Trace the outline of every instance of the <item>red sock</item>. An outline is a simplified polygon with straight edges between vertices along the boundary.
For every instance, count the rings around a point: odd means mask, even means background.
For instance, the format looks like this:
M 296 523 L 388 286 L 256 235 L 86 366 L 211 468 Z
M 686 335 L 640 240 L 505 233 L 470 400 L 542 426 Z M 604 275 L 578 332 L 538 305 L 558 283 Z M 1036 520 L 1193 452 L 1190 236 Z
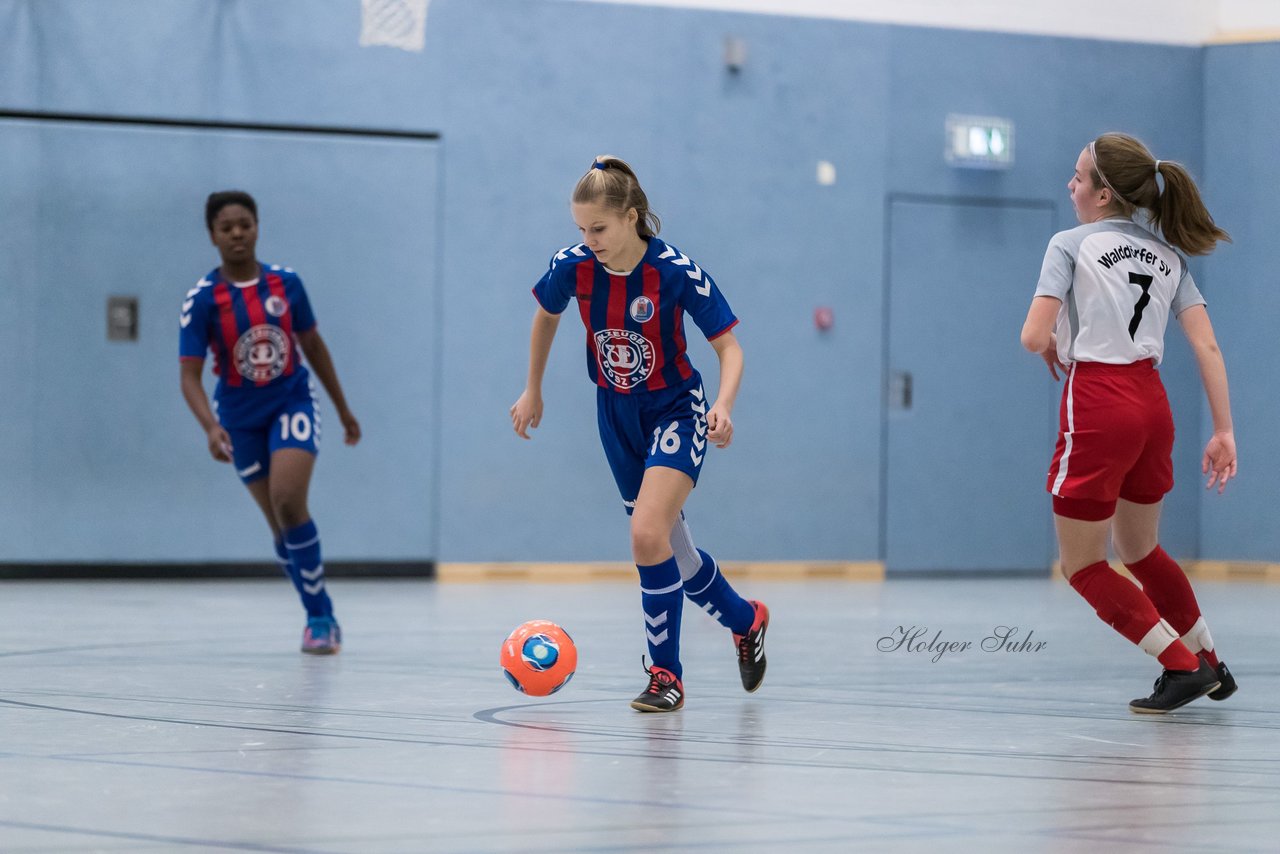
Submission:
M 1158 544 L 1151 553 L 1140 561 L 1125 565 L 1141 584 L 1144 592 L 1162 617 L 1181 635 L 1186 636 L 1195 629 L 1202 616 L 1191 585 L 1184 571 Z M 1219 662 L 1207 629 L 1202 624 L 1189 641 L 1188 647 L 1196 651 L 1202 651 L 1211 666 L 1217 667 Z M 1197 645 L 1203 648 L 1196 650 Z
M 1137 586 L 1111 569 L 1107 562 L 1101 561 L 1077 571 L 1070 579 L 1071 585 L 1095 610 L 1100 618 L 1129 640 L 1157 658 L 1166 669 L 1195 670 L 1199 665 L 1198 659 L 1162 621 L 1155 607 Z

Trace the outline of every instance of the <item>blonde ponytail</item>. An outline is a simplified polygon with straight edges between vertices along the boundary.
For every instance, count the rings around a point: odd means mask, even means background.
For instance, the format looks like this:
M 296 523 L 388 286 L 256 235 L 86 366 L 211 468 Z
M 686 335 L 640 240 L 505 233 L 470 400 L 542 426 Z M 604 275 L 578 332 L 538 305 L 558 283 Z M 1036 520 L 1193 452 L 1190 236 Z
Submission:
M 572 195 L 573 203 L 601 203 L 607 208 L 622 214 L 633 208 L 637 211 L 636 233 L 642 238 L 651 238 L 659 233 L 661 225 L 660 219 L 649 207 L 649 203 L 634 171 L 625 161 L 610 155 L 600 155 L 593 161 L 592 165 L 577 183 Z

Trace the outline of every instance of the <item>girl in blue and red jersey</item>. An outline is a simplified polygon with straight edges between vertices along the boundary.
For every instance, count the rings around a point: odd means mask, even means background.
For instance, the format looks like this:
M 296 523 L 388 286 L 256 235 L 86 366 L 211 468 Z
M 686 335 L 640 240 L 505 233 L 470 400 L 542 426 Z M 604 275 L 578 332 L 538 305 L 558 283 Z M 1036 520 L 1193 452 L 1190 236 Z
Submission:
M 587 371 L 597 387 L 598 428 L 604 450 L 631 521 L 631 548 L 639 573 L 649 658 L 649 685 L 630 705 L 641 712 L 667 712 L 682 708 L 684 697 L 679 646 L 683 597 L 687 597 L 733 633 L 743 688 L 755 692 L 767 669 L 763 645 L 770 614 L 762 603 L 744 599 L 733 589 L 710 554 L 695 546 L 681 509 L 698 479 L 708 443 L 727 448 L 734 434 L 730 415 L 742 377 L 743 352 L 731 329 L 739 322 L 710 276 L 684 254 L 656 237 L 660 225 L 632 169 L 620 159 L 601 155 L 577 184 L 570 209 L 584 241 L 557 253 L 533 291 L 538 302 L 531 334 L 531 358 L 526 388 L 510 411 L 514 430 L 522 438 L 539 425 L 543 410 L 541 383 L 560 315 L 574 298 L 586 329 Z M 706 398 L 700 377 L 687 358 L 682 314 L 687 311 L 710 342 L 720 361 L 719 395 L 713 403 Z
M 226 191 L 210 194 L 206 204 L 206 226 L 222 262 L 187 293 L 180 317 L 181 388 L 184 398 L 206 434 L 209 452 L 215 460 L 231 463 L 264 514 L 274 536 L 277 559 L 297 590 L 308 617 L 300 650 L 309 654 L 333 654 L 340 650 L 341 634 L 326 587 L 318 532 L 307 508 L 307 495 L 320 435 L 320 419 L 304 356 L 328 392 L 344 428 L 347 445 L 360 441 L 360 426 L 347 404 L 328 350 L 318 330 L 302 281 L 292 269 L 260 264 L 255 255 L 259 224 L 255 200 L 246 192 Z M 214 373 L 219 376 L 212 409 L 200 380 L 207 350 L 214 353 Z

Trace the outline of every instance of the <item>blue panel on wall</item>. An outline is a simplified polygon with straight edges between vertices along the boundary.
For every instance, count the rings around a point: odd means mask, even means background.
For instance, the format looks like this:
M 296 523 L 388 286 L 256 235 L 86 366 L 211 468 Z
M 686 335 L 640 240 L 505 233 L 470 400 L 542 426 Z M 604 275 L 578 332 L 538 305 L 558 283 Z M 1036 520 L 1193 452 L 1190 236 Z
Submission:
M 38 523 L 44 510 L 33 489 L 36 472 L 32 464 L 34 449 L 34 425 L 30 415 L 37 389 L 26 367 L 35 357 L 36 346 L 49 346 L 49 334 L 38 327 L 34 319 L 35 291 L 18 283 L 35 281 L 37 265 L 40 149 L 34 128 L 0 121 L 0 366 L 0 492 L 0 549 L 13 553 L 30 552 L 38 538 Z
M 456 236 L 444 258 L 449 318 L 485 318 L 493 347 L 476 348 L 477 325 L 451 321 L 444 330 L 453 369 L 443 376 L 452 448 L 442 462 L 451 500 L 442 507 L 442 555 L 455 560 L 628 560 L 627 520 L 596 437 L 594 391 L 585 378 L 582 323 L 571 313 L 562 323 L 544 383 L 547 417 L 529 444 L 515 438 L 504 415 L 524 384 L 532 302 L 529 292 L 554 250 L 578 239 L 567 205 L 572 186 L 597 153 L 613 153 L 631 161 L 664 225 L 662 235 L 712 273 L 738 315 L 746 365 L 732 448 L 712 452 L 687 508 L 697 542 L 727 559 L 874 559 L 878 548 L 881 257 L 886 99 L 886 27 L 833 25 L 829 22 L 588 3 L 501 3 L 432 5 L 433 26 L 451 27 L 458 65 L 469 69 L 467 85 L 449 89 L 449 230 Z M 730 30 L 748 44 L 749 60 L 738 74 L 729 73 L 722 63 L 724 35 Z M 717 383 L 716 357 L 694 329 L 689 352 L 712 390 Z M 498 228 L 506 251 L 475 258 L 474 241 Z M 628 56 L 663 58 L 624 69 L 611 35 L 625 31 Z M 820 305 L 832 306 L 837 322 L 828 334 L 814 329 L 813 312 Z M 839 176 L 832 186 L 815 180 L 819 160 L 833 161 Z
M 351 0 L 251 2 L 43 0 L 0 5 L 0 108 L 441 131 L 450 156 L 415 160 L 429 145 L 322 140 L 291 143 L 226 134 L 192 147 L 179 132 L 54 136 L 1 137 L 0 193 L 30 194 L 29 174 L 54 182 L 27 224 L 5 207 L 11 243 L 38 238 L 58 255 L 47 271 L 60 278 L 70 306 L 55 306 L 32 290 L 0 295 L 31 321 L 0 347 L 44 345 L 71 324 L 108 385 L 98 388 L 54 355 L 42 374 L 11 373 L 5 382 L 41 421 L 1 428 L 16 440 L 5 482 L 27 482 L 37 465 L 66 470 L 30 496 L 42 519 L 84 483 L 123 503 L 119 477 L 151 478 L 138 513 L 167 512 L 193 493 L 122 437 L 88 451 L 80 428 L 62 427 L 59 394 L 94 402 L 119 436 L 157 423 L 152 403 L 106 390 L 138 376 L 160 391 L 166 428 L 145 443 L 184 465 L 201 465 L 172 374 L 172 300 L 212 263 L 197 204 L 211 186 L 241 181 L 264 196 L 263 255 L 297 266 L 317 296 L 317 308 L 358 414 L 370 422 L 365 446 L 350 452 L 329 431 L 313 498 L 332 556 L 477 560 L 626 559 L 626 523 L 595 437 L 593 390 L 583 377 L 581 332 L 567 322 L 547 368 L 547 421 L 531 445 L 513 439 L 505 414 L 523 382 L 531 301 L 527 292 L 553 250 L 575 239 L 566 196 L 593 154 L 612 152 L 634 162 L 673 242 L 716 276 L 740 316 L 747 365 L 734 448 L 714 455 L 689 507 L 698 539 L 726 558 L 870 560 L 880 556 L 885 197 L 897 193 L 1056 199 L 1060 224 L 1070 224 L 1065 183 L 1078 149 L 1098 131 L 1123 127 L 1151 140 L 1163 155 L 1201 165 L 1204 50 L 603 3 L 432 0 L 423 53 L 359 47 L 359 4 Z M 1178 490 L 1167 502 L 1167 548 L 1181 555 L 1196 550 L 1200 500 L 1191 477 L 1200 396 L 1193 363 L 1173 344 L 1164 374 L 1179 426 Z M 946 113 L 1007 115 L 1019 128 L 1016 167 L 995 176 L 950 171 L 941 157 Z M 108 520 L 80 551 L 9 538 L 49 558 L 186 559 L 175 532 L 152 538 Z M 163 340 L 162 359 L 128 357 L 101 341 L 104 297 L 125 287 L 141 291 L 143 350 Z M 441 381 L 402 407 L 380 397 L 387 364 L 422 356 Z M 238 531 L 262 524 L 236 484 L 215 481 L 198 505 Z M 1232 84 L 1273 67 L 1253 59 L 1210 66 L 1219 98 L 1234 106 Z M 1253 150 L 1259 163 L 1270 126 L 1262 108 L 1258 134 L 1228 141 L 1234 117 L 1215 119 L 1228 156 Z M 714 388 L 715 360 L 706 342 L 691 341 L 691 354 Z M 157 281 L 140 282 L 117 261 L 142 252 Z M 746 60 L 733 72 L 722 61 L 727 35 L 747 45 Z M 440 447 L 440 478 L 407 476 Z M 815 307 L 831 307 L 836 324 L 824 334 L 812 326 Z M 372 527 L 347 510 L 355 502 L 383 513 Z M 430 483 L 450 500 L 435 505 L 408 483 Z M 425 341 L 408 329 L 421 311 L 435 323 Z M 815 181 L 818 161 L 834 164 L 835 183 Z M 218 545 L 260 558 L 261 542 Z M 3 275 L 27 262 L 0 258 Z M 437 417 L 438 432 L 409 426 Z M 1210 294 L 1215 318 L 1229 307 Z M 370 235 L 351 222 L 380 222 Z
M 1231 233 L 1236 243 L 1222 246 L 1206 261 L 1203 288 L 1227 366 L 1234 407 L 1236 437 L 1240 455 L 1240 474 L 1223 495 L 1201 493 L 1204 553 L 1215 558 L 1280 562 L 1280 527 L 1276 521 L 1280 497 L 1275 474 L 1280 471 L 1280 395 L 1275 366 L 1280 359 L 1280 339 L 1275 328 L 1280 312 L 1280 294 L 1273 272 L 1280 267 L 1280 208 L 1276 203 L 1280 172 L 1276 141 L 1280 138 L 1280 102 L 1272 88 L 1280 72 L 1280 43 L 1210 47 L 1206 64 L 1206 201 L 1217 222 Z M 1205 416 L 1205 439 L 1212 426 Z
M 312 509 L 325 532 L 328 556 L 423 560 L 434 556 L 435 403 L 437 144 L 312 135 L 159 129 L 84 123 L 0 123 L 0 139 L 30 140 L 40 154 L 23 162 L 3 161 L 0 168 L 37 175 L 36 210 L 4 209 L 17 228 L 33 216 L 38 231 L 27 252 L 26 274 L 5 283 L 30 305 L 29 322 L 36 333 L 14 367 L 33 398 L 23 416 L 33 431 L 32 452 L 16 471 L 31 478 L 34 542 L 3 540 L 0 560 L 213 561 L 270 557 L 269 533 L 251 500 L 228 467 L 209 460 L 201 433 L 178 393 L 177 318 L 183 294 L 218 261 L 203 225 L 203 202 L 210 190 L 236 187 L 256 194 L 261 212 L 260 259 L 295 267 L 302 276 L 351 403 L 367 434 L 357 449 L 343 447 L 340 426 L 324 396 L 325 440 L 313 484 Z M 139 341 L 107 342 L 104 312 L 108 295 L 137 295 L 141 309 Z
M 438 130 L 436 110 L 442 58 L 435 27 L 428 27 L 428 49 L 422 52 L 360 46 L 361 11 L 359 2 L 344 0 L 282 0 L 268 3 L 195 0 L 131 0 L 127 3 L 90 0 L 7 0 L 0 8 L 0 26 L 6 59 L 6 73 L 0 77 L 0 103 L 9 108 L 153 117 L 272 121 L 279 123 Z

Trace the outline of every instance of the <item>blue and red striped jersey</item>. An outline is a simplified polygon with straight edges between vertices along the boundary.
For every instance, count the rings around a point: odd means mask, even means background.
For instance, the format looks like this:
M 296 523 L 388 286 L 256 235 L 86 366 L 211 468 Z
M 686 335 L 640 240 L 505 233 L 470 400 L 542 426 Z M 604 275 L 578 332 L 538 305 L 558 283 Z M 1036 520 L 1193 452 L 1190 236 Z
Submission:
M 259 400 L 293 389 L 298 382 L 305 383 L 308 377 L 294 335 L 315 328 L 316 322 L 302 281 L 292 269 L 275 265 L 263 265 L 256 283 L 247 284 L 228 282 L 216 267 L 187 292 L 180 317 L 180 359 L 203 359 L 211 349 L 214 357 L 214 373 L 220 377 L 214 395 L 221 421 L 230 427 L 259 406 Z
M 677 249 L 655 237 L 648 240 L 648 248 L 637 267 L 626 275 L 607 269 L 583 243 L 563 249 L 552 258 L 548 270 L 532 290 L 542 309 L 557 315 L 565 310 L 570 298 L 576 298 L 586 331 L 588 375 L 597 385 L 623 393 L 654 391 L 676 385 L 690 378 L 694 372 L 686 353 L 683 315 L 686 310 L 709 341 L 729 331 L 739 321 L 709 274 Z

